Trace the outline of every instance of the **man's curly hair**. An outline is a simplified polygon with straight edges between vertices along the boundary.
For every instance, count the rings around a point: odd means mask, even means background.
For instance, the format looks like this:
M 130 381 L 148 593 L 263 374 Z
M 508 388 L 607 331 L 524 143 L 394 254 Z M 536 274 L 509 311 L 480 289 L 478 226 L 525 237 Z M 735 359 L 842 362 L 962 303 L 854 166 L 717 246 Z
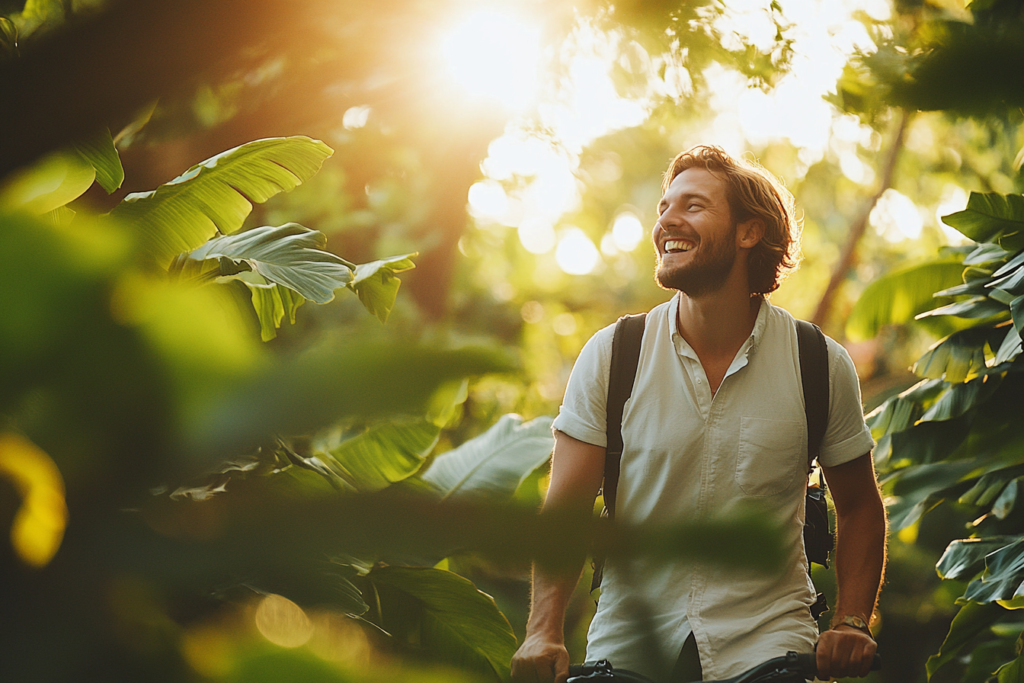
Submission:
M 788 274 L 796 269 L 800 259 L 800 246 L 801 225 L 795 214 L 794 198 L 781 181 L 755 161 L 733 158 L 718 146 L 698 145 L 681 153 L 672 160 L 664 177 L 663 194 L 677 175 L 690 168 L 702 168 L 725 181 L 731 214 L 734 222 L 738 223 L 757 217 L 765 223 L 764 236 L 751 252 L 749 263 L 749 280 L 751 295 L 765 295 L 777 289 Z

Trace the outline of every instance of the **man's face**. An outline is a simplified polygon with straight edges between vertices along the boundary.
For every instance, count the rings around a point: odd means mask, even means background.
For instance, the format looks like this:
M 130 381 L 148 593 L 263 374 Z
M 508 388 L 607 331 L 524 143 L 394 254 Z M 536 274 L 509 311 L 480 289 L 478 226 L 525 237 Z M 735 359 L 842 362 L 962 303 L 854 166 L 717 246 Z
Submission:
M 691 297 L 697 297 L 717 290 L 723 285 L 731 272 L 737 256 L 736 236 L 737 224 L 732 218 L 726 192 L 726 183 L 703 168 L 690 168 L 677 175 L 670 184 L 659 205 L 659 217 L 654 227 L 652 236 L 658 257 L 656 280 L 662 288 L 679 290 Z

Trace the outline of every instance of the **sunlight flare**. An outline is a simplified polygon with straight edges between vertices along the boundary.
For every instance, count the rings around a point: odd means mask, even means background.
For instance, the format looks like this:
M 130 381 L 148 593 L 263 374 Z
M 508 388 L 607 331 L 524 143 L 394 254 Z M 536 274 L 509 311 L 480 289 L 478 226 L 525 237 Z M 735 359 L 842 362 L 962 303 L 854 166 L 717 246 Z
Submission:
M 511 109 L 520 109 L 532 102 L 536 95 L 540 54 L 540 30 L 510 12 L 489 8 L 478 10 L 462 18 L 442 36 L 441 52 L 448 77 L 475 97 L 497 102 Z

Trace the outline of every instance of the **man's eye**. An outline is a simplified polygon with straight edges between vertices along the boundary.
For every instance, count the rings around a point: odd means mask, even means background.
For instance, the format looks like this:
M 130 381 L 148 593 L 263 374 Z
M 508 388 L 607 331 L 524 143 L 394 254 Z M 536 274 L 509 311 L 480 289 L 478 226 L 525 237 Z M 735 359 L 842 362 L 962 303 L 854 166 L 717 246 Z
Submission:
M 688 206 L 688 209 L 692 211 L 693 210 L 698 210 L 703 207 L 699 204 L 693 203 Z

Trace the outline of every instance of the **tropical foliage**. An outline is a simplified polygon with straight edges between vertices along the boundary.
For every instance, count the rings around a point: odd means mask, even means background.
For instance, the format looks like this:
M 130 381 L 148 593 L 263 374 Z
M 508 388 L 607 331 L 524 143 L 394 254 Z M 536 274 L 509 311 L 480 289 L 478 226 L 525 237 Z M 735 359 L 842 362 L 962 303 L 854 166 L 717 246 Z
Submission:
M 428 43 L 444 43 L 473 3 L 333 3 L 10 0 L 0 3 L 0 66 L 7 105 L 0 110 L 0 266 L 0 522 L 12 535 L 0 548 L 5 584 L 0 632 L 0 677 L 6 680 L 135 679 L 181 681 L 501 679 L 526 618 L 528 559 L 563 563 L 595 535 L 613 548 L 675 558 L 680 552 L 725 564 L 771 558 L 770 532 L 755 518 L 655 529 L 595 530 L 589 521 L 536 517 L 546 486 L 550 423 L 575 357 L 589 336 L 619 315 L 649 308 L 667 296 L 649 280 L 653 257 L 643 245 L 667 159 L 697 141 L 751 152 L 793 189 L 802 212 L 804 264 L 772 298 L 848 345 L 862 378 L 895 532 L 877 634 L 886 664 L 875 681 L 1013 680 L 1018 675 L 1020 514 L 1019 428 L 1021 157 L 1019 2 L 664 2 L 517 3 L 516 10 L 534 21 L 542 104 L 480 102 L 489 84 L 511 94 L 515 81 L 489 59 L 515 56 L 496 31 L 462 63 L 486 75 L 466 93 L 448 82 Z M 569 651 L 579 660 L 593 601 L 581 587 L 566 614 Z M 815 571 L 815 582 L 831 593 L 835 577 Z M 591 271 L 565 261 L 587 252 Z
M 940 577 L 968 583 L 958 601 L 962 606 L 939 653 L 928 661 L 929 677 L 961 654 L 965 645 L 973 644 L 967 653 L 968 673 L 962 680 L 985 680 L 993 674 L 1001 681 L 1014 680 L 1022 664 L 1013 658 L 1020 629 L 1014 610 L 1021 606 L 1018 594 L 1024 582 L 1019 560 L 1024 530 L 1017 501 L 1019 480 L 1024 474 L 1024 437 L 1019 428 L 1024 395 L 1024 365 L 1020 363 L 1024 330 L 1024 217 L 1017 208 L 1020 196 L 973 193 L 964 211 L 943 218 L 975 243 L 960 251 L 962 282 L 934 293 L 937 298 L 930 309 L 917 313 L 916 319 L 951 318 L 948 328 L 955 330 L 932 345 L 913 367 L 922 381 L 882 404 L 867 417 L 878 444 L 875 454 L 886 491 L 898 499 L 889 509 L 891 527 L 895 532 L 915 527 L 922 516 L 946 501 L 974 510 L 970 538 L 952 541 L 938 563 Z M 948 259 L 892 274 L 874 282 L 857 305 L 862 318 L 878 318 L 872 311 L 897 299 L 916 300 L 936 284 L 935 270 L 950 268 Z M 902 316 L 916 313 L 917 304 L 905 304 Z M 854 327 L 865 324 L 855 315 L 848 323 Z M 977 644 L 979 634 L 987 634 L 987 643 Z

